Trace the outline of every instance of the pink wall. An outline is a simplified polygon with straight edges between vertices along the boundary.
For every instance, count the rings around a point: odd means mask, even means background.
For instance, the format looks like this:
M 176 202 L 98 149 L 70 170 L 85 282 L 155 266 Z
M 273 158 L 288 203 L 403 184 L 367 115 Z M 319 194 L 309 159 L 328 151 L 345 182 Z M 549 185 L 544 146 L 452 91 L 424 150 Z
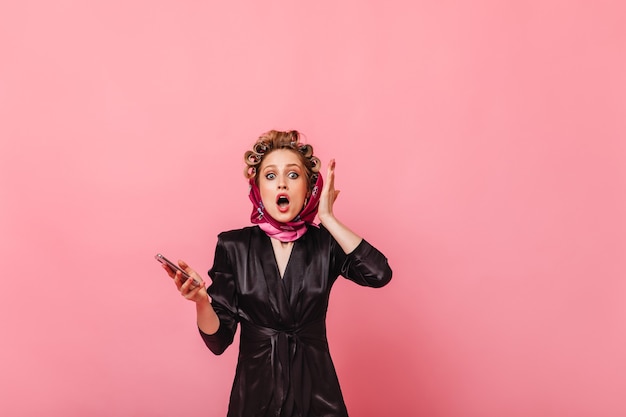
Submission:
M 220 357 L 211 356 L 196 333 L 193 306 L 180 298 L 153 258 L 156 252 L 185 259 L 203 273 L 211 266 L 217 232 L 248 225 L 249 206 L 241 156 L 259 133 L 272 128 L 304 131 L 322 159 L 337 158 L 338 215 L 388 255 L 396 276 L 384 290 L 364 289 L 341 280 L 334 291 L 329 318 L 329 341 L 352 416 L 497 417 L 626 416 L 626 191 L 626 35 L 623 2 L 528 1 L 522 2 L 476 1 L 460 6 L 450 2 L 283 2 L 87 1 L 9 1 L 0 5 L 0 232 L 4 285 L 0 293 L 0 416 L 225 416 L 237 347 Z

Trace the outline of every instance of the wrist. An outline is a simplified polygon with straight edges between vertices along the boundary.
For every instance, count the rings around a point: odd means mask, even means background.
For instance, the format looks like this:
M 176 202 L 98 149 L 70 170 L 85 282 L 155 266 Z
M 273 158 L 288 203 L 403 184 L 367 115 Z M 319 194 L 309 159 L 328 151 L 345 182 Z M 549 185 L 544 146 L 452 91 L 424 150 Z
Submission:
M 211 300 L 208 294 L 209 293 L 204 292 L 200 294 L 199 294 L 197 298 L 194 300 L 198 309 L 203 309 L 208 307 L 211 306 Z
M 334 215 L 331 213 L 319 214 L 318 212 L 318 217 L 321 223 L 326 226 L 326 225 L 334 220 Z

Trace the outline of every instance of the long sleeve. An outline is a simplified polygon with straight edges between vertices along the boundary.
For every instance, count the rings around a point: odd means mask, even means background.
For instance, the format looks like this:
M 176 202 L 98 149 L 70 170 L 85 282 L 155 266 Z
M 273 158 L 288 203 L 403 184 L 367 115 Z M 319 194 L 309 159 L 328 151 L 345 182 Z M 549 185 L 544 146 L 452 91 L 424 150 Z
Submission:
M 388 284 L 392 277 L 392 271 L 388 264 L 387 258 L 379 251 L 365 240 L 362 240 L 355 250 L 346 255 L 343 255 L 343 262 L 340 270 L 340 274 L 350 280 L 360 285 L 378 288 Z M 337 247 L 334 251 L 340 251 L 343 253 L 341 249 Z M 338 256 L 339 260 L 342 256 Z
M 220 326 L 215 334 L 209 335 L 199 330 L 202 338 L 207 346 L 214 354 L 218 355 L 224 352 L 227 347 L 233 342 L 238 323 L 237 308 L 236 283 L 231 262 L 223 240 L 219 236 L 215 252 L 214 261 L 214 265 L 208 273 L 212 280 L 212 284 L 208 287 L 208 292 L 211 298 L 213 308 L 218 316 L 220 321 Z

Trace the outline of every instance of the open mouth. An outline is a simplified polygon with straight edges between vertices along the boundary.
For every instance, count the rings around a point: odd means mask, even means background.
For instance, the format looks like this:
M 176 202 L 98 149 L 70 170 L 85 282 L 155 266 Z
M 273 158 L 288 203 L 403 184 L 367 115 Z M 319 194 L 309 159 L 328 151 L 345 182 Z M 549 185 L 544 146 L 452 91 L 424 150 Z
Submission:
M 283 196 L 279 196 L 277 200 L 277 204 L 280 206 L 284 206 L 289 204 L 289 201 L 287 197 Z
M 284 195 L 279 195 L 276 202 L 280 210 L 281 209 L 286 209 L 288 206 L 289 205 L 289 201 L 288 197 Z

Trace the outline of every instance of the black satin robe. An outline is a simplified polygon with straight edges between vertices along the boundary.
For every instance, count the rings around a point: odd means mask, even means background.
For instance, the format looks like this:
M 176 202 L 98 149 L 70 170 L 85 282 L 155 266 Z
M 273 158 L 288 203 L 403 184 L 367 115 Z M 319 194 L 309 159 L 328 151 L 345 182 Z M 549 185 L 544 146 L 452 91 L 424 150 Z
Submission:
M 232 343 L 238 322 L 241 326 L 240 351 L 230 399 L 228 417 L 302 417 L 347 416 L 347 412 L 327 343 L 325 321 L 331 287 L 340 274 L 362 286 L 380 287 L 388 283 L 392 275 L 385 256 L 364 240 L 347 256 L 325 228 L 312 227 L 294 243 L 284 276 L 281 280 L 270 239 L 260 228 L 254 226 L 219 234 L 213 266 L 209 272 L 212 282 L 208 290 L 214 308 L 220 319 L 220 326 L 216 334 L 210 335 L 200 332 L 205 343 L 212 352 L 219 355 Z

